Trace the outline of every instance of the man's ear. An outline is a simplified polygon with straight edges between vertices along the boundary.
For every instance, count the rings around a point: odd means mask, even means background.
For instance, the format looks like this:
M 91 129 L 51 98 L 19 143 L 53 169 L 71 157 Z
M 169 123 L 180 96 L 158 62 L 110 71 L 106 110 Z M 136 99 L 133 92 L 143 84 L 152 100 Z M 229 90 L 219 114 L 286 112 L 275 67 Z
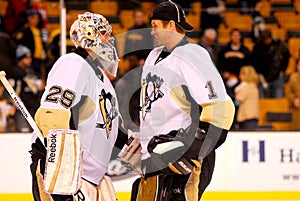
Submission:
M 170 20 L 168 25 L 170 30 L 173 31 L 177 30 L 176 29 L 176 26 L 175 21 L 171 20 Z

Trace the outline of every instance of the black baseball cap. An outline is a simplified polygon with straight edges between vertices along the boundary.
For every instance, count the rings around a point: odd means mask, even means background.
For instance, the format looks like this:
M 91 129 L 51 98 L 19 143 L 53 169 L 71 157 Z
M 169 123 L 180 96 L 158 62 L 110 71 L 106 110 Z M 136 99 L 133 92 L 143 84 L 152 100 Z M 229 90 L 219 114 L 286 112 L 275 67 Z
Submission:
M 150 20 L 156 19 L 159 20 L 163 20 L 167 21 L 172 20 L 178 25 L 186 31 L 189 32 L 193 31 L 194 27 L 187 23 L 185 19 L 185 14 L 181 6 L 169 0 L 170 1 L 163 2 L 157 5 L 152 13 Z

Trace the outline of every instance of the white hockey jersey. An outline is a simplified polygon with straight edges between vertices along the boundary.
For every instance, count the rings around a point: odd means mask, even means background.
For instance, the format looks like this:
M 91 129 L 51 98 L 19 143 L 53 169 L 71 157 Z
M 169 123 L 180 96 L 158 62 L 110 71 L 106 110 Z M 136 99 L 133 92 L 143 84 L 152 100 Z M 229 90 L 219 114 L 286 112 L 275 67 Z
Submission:
M 102 70 L 100 70 L 103 76 L 102 78 L 97 76 L 95 72 L 85 59 L 75 53 L 71 53 L 61 57 L 54 65 L 48 76 L 45 91 L 41 99 L 41 104 L 40 108 L 55 109 L 71 110 L 73 123 L 81 136 L 84 148 L 83 153 L 83 178 L 95 184 L 99 184 L 107 169 L 114 144 L 117 136 L 118 128 L 118 105 L 115 91 L 110 81 Z
M 149 55 L 145 62 L 142 75 L 142 87 L 140 103 L 141 108 L 140 115 L 140 135 L 143 155 L 143 159 L 149 156 L 147 150 L 147 145 L 149 141 L 154 135 L 163 134 L 167 134 L 171 131 L 177 130 L 181 128 L 186 129 L 192 122 L 190 113 L 199 109 L 198 107 L 192 108 L 183 86 L 185 86 L 194 101 L 202 107 L 202 112 L 198 111 L 198 119 L 205 122 L 211 123 L 220 128 L 229 129 L 231 125 L 234 113 L 234 108 L 231 99 L 227 94 L 221 77 L 210 58 L 208 52 L 197 44 L 188 44 L 176 47 L 167 57 L 160 60 L 159 56 L 164 47 L 155 48 Z

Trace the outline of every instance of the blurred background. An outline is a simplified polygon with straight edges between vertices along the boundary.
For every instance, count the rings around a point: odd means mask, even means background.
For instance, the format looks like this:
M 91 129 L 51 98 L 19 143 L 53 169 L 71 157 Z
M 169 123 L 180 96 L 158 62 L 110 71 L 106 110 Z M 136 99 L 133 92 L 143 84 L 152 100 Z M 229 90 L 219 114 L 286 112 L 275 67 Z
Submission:
M 204 200 L 300 200 L 300 54 L 300 0 L 173 0 L 185 9 L 186 19 L 195 29 L 187 34 L 191 42 L 199 44 L 208 51 L 225 84 L 228 93 L 235 103 L 236 109 L 236 117 L 227 141 L 217 152 L 216 169 L 212 182 L 204 196 Z M 156 45 L 151 38 L 151 24 L 149 20 L 154 7 L 163 0 L 152 1 L 124 0 L 60 0 L 0 0 L 0 69 L 5 71 L 9 80 L 29 111 L 33 116 L 39 105 L 39 101 L 44 88 L 47 75 L 60 55 L 70 52 L 74 48 L 69 36 L 69 28 L 78 15 L 88 11 L 104 15 L 112 26 L 120 61 L 118 74 L 114 81 L 116 82 L 132 69 L 142 66 L 150 50 Z M 31 200 L 29 166 L 30 134 L 32 130 L 20 112 L 11 101 L 9 96 L 1 84 L 0 89 L 0 179 L 0 201 L 17 200 Z M 125 180 L 115 179 L 114 183 L 118 192 L 119 200 L 129 200 L 131 184 L 136 175 L 129 175 Z M 241 91 L 237 88 L 241 82 L 254 82 L 258 93 L 248 94 L 245 98 L 241 98 Z M 138 124 L 137 100 L 133 99 L 130 103 L 130 118 Z M 254 122 L 250 128 L 249 121 Z

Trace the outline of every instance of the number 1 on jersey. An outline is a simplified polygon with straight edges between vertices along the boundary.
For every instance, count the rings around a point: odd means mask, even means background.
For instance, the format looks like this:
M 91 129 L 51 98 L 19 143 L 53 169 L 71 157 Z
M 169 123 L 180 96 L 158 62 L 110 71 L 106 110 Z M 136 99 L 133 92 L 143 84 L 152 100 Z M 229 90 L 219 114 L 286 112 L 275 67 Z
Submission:
M 207 81 L 205 87 L 208 88 L 209 94 L 208 95 L 209 99 L 213 99 L 218 98 L 218 96 L 214 89 L 213 84 L 212 86 L 212 81 Z

